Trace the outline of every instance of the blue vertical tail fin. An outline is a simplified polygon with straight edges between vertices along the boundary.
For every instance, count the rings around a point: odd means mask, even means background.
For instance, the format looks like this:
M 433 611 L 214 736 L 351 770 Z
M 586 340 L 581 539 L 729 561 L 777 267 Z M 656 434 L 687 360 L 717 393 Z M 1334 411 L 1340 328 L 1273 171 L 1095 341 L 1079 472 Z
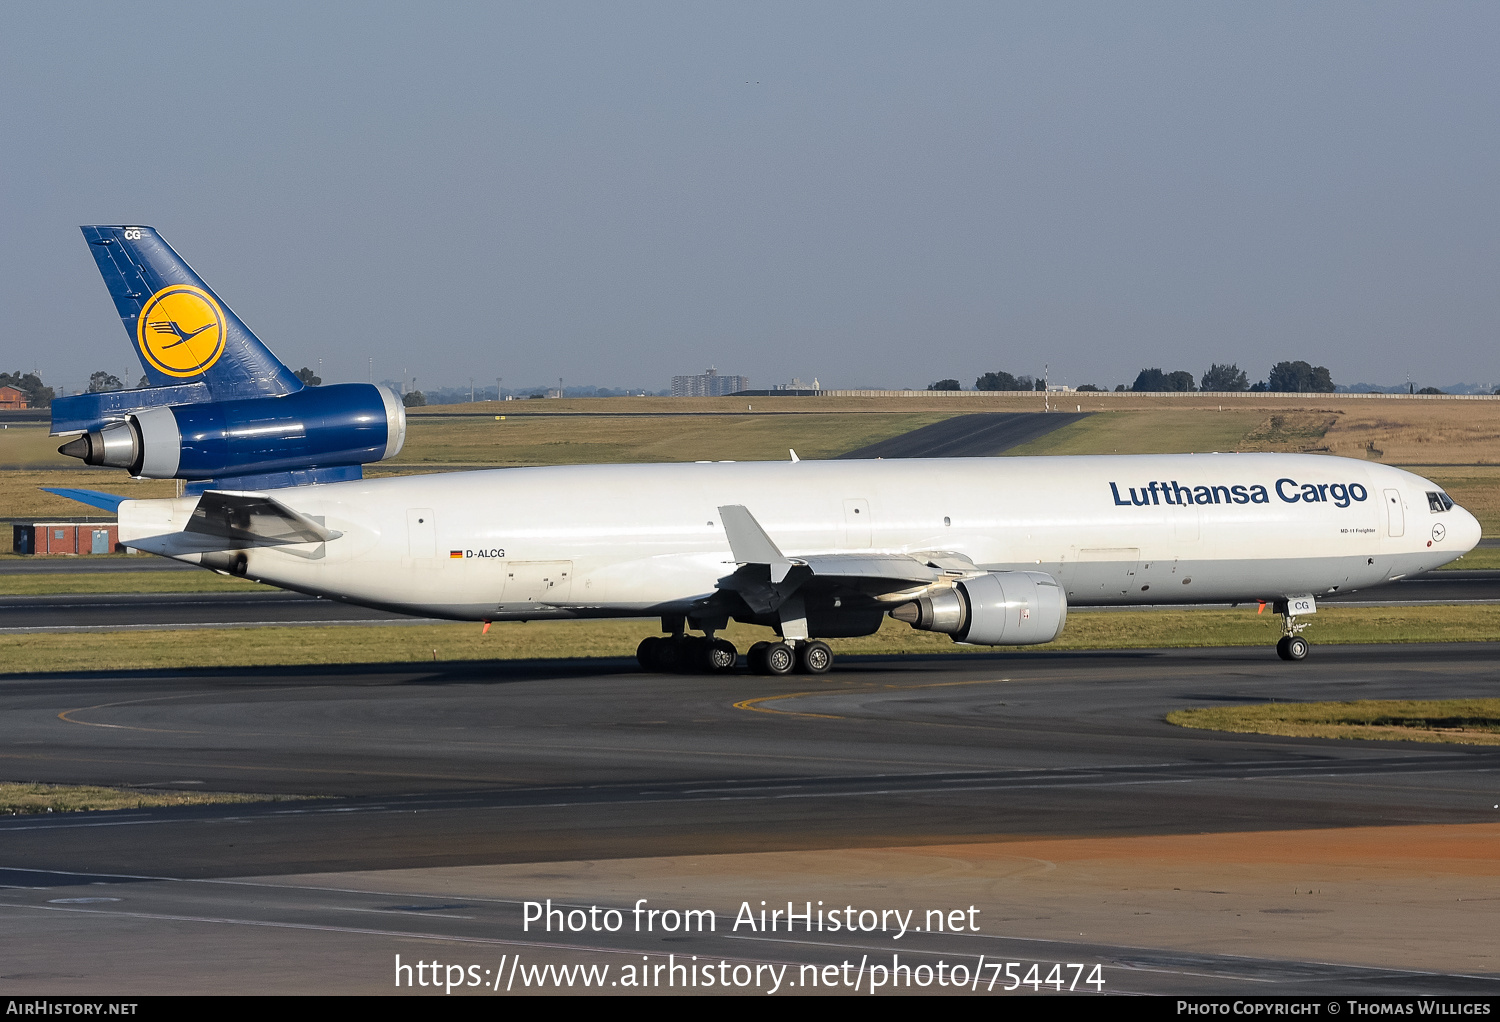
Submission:
M 83 232 L 152 388 L 202 383 L 214 401 L 283 396 L 299 391 L 303 385 L 152 228 L 143 226 L 83 226 Z

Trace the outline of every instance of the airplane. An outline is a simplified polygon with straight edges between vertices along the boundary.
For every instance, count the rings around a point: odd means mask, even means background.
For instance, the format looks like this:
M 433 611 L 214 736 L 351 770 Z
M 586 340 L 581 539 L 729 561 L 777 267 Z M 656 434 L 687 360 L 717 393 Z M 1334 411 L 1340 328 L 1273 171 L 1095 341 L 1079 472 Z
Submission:
M 645 637 L 636 654 L 643 669 L 721 672 L 736 668 L 740 652 L 719 634 L 732 619 L 774 632 L 748 649 L 748 667 L 759 674 L 825 673 L 834 662 L 826 639 L 873 634 L 887 617 L 975 646 L 1045 645 L 1063 633 L 1069 607 L 1257 603 L 1282 615 L 1278 656 L 1296 662 L 1309 655 L 1304 630 L 1322 596 L 1375 586 L 1438 567 L 1476 547 L 1481 525 L 1432 481 L 1394 467 L 1318 454 L 1223 454 L 815 461 L 564 466 L 363 478 L 363 467 L 399 454 L 407 430 L 403 403 L 388 389 L 367 384 L 304 386 L 149 226 L 87 226 L 82 229 L 146 373 L 146 388 L 59 398 L 52 405 L 52 430 L 65 454 L 138 477 L 182 479 L 183 497 L 132 500 L 95 490 L 52 490 L 118 514 L 121 544 L 297 592 L 424 617 L 471 621 L 659 617 L 663 634 Z

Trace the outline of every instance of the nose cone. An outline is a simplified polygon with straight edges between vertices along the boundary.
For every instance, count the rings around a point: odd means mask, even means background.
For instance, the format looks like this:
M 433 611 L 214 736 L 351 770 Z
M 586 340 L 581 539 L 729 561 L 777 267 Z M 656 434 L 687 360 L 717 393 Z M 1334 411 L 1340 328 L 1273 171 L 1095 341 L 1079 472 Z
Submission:
M 1448 516 L 1451 520 L 1449 524 L 1449 538 L 1451 549 L 1458 553 L 1466 553 L 1477 547 L 1482 535 L 1482 529 L 1476 517 L 1465 509 L 1455 506 L 1452 515 Z

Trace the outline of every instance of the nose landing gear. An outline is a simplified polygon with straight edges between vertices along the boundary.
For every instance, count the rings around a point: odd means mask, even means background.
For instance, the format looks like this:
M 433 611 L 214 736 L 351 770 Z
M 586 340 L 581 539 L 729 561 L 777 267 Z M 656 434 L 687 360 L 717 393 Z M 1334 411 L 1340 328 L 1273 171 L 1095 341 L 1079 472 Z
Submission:
M 1281 659 L 1291 661 L 1299 661 L 1305 659 L 1309 650 L 1309 643 L 1299 635 L 1288 635 L 1281 638 L 1277 644 L 1277 653 Z
M 1299 634 L 1311 622 L 1297 622 L 1297 615 L 1290 612 L 1288 600 L 1277 600 L 1274 608 L 1283 618 L 1283 636 L 1278 642 L 1276 648 L 1279 658 L 1288 661 L 1302 661 L 1307 657 L 1311 645 Z

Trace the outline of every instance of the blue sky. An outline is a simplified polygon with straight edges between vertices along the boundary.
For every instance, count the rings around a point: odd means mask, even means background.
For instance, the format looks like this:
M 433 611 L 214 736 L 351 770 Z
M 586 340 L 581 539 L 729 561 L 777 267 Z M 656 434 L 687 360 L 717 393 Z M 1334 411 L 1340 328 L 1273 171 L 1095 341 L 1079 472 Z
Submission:
M 0 16 L 0 181 L 7 220 L 0 274 L 9 320 L 3 361 L 73 387 L 94 369 L 133 370 L 130 351 L 76 225 L 139 222 L 154 225 L 293 368 L 322 359 L 328 379 L 399 378 L 404 367 L 424 385 L 544 381 L 655 388 L 711 364 L 764 386 L 796 376 L 838 386 L 915 386 L 998 368 L 1076 384 L 1128 382 L 1143 365 L 1200 372 L 1211 362 L 1238 362 L 1257 379 L 1282 358 L 1329 365 L 1337 382 L 1500 380 L 1500 61 L 1500 8 L 1492 4 L 753 4 L 9 4 Z

